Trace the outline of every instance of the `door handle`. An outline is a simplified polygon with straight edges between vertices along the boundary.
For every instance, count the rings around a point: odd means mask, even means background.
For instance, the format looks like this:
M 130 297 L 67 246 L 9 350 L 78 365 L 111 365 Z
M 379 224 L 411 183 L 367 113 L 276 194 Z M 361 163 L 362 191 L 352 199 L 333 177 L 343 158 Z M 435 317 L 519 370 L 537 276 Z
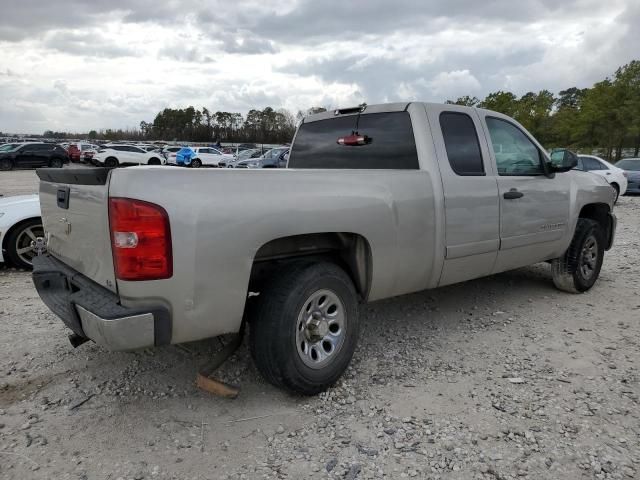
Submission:
M 504 199 L 516 199 L 520 198 L 524 196 L 524 194 L 516 189 L 512 189 L 509 191 L 504 193 L 503 195 Z

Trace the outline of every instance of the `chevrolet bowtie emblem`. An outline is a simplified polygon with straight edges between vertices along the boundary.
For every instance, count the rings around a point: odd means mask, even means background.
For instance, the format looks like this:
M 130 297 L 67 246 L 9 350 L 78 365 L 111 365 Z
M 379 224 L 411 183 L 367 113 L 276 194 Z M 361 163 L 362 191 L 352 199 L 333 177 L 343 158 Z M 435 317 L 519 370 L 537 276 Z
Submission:
M 63 230 L 66 235 L 70 235 L 72 227 L 70 222 L 64 217 L 59 220 L 60 223 L 64 223 L 64 230 Z

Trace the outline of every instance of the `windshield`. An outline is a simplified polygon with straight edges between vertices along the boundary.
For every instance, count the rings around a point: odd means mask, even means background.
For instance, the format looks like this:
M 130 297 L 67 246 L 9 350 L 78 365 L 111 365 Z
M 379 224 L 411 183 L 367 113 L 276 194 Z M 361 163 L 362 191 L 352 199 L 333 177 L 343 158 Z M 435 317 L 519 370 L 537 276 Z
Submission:
M 12 151 L 16 149 L 22 145 L 20 144 L 2 144 L 4 145 L 0 145 L 0 152 L 5 152 Z
M 622 160 L 616 163 L 615 166 L 622 169 L 630 171 L 640 171 L 640 159 L 625 159 L 627 160 Z

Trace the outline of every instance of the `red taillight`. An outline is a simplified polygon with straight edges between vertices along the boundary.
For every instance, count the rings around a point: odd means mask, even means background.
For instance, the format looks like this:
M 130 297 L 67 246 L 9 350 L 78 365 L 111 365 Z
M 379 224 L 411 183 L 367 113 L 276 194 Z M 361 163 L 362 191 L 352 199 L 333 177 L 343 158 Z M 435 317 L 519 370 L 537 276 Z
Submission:
M 371 143 L 371 139 L 366 135 L 352 134 L 347 136 L 341 137 L 338 138 L 337 142 L 339 145 L 352 146 L 367 145 L 365 144 Z
M 158 205 L 144 201 L 126 198 L 109 198 L 109 215 L 111 238 L 115 271 L 117 279 L 134 281 L 166 279 L 172 277 L 172 250 L 170 226 L 167 212 Z

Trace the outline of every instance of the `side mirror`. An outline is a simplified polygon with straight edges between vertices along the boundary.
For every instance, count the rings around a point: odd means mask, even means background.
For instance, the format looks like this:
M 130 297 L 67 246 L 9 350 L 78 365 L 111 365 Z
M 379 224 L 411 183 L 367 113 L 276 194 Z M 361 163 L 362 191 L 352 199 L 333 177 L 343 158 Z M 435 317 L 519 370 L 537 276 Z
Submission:
M 578 158 L 575 153 L 567 149 L 554 149 L 550 155 L 550 160 L 547 164 L 550 172 L 556 173 L 566 172 L 575 168 L 578 164 Z

